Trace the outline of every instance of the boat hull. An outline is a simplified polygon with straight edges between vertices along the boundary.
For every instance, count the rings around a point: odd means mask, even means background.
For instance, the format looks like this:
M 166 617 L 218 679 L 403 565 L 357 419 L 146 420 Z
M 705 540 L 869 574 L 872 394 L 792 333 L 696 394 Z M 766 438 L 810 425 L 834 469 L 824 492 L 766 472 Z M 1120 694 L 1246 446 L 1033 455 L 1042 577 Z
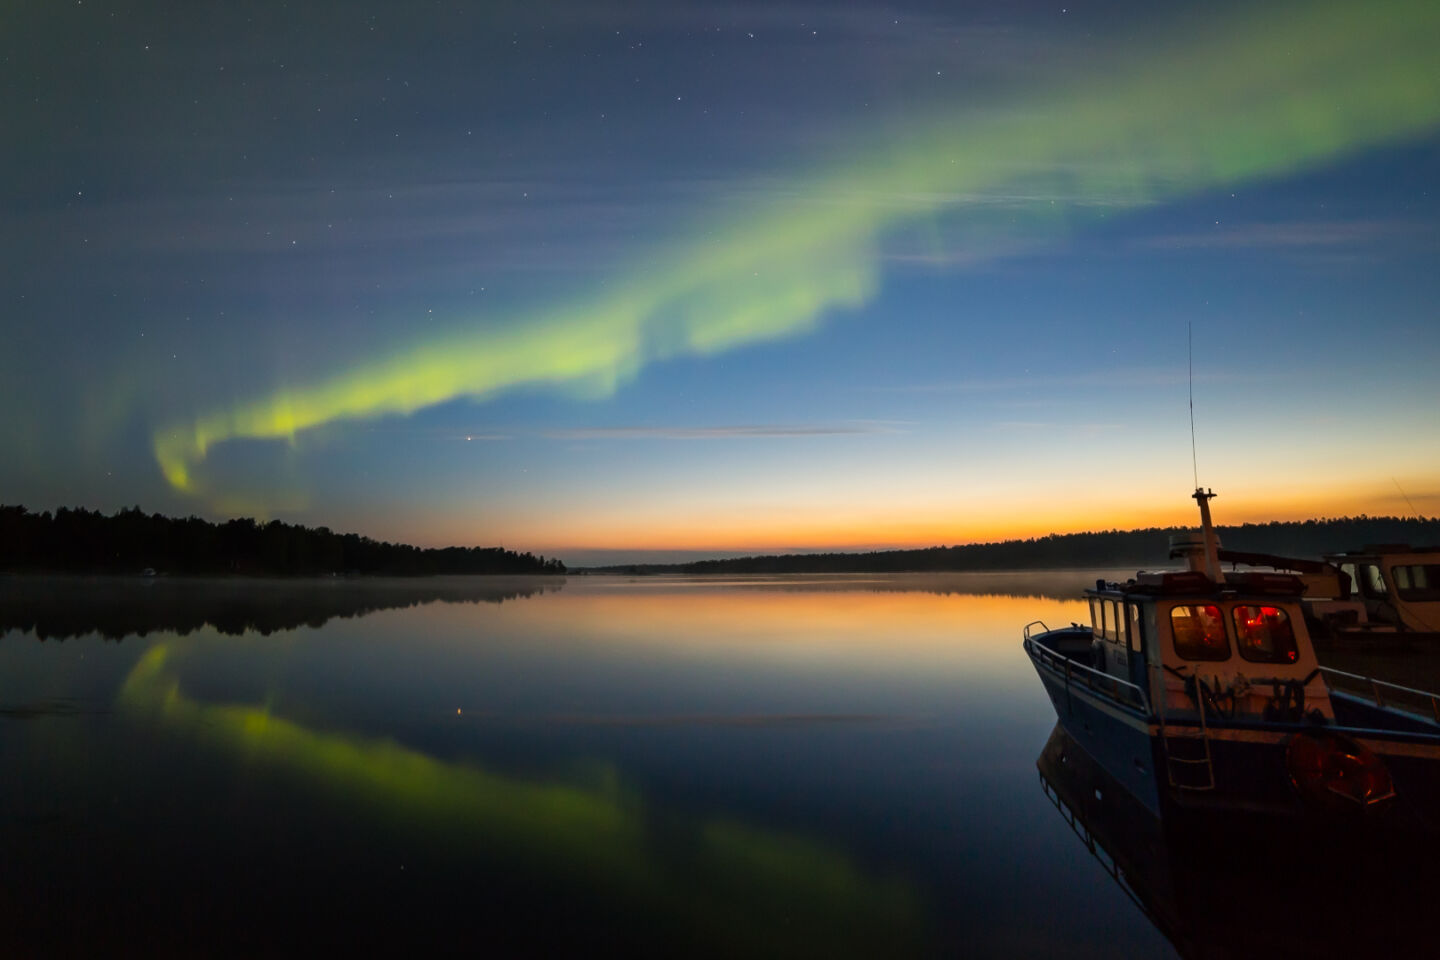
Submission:
M 1199 808 L 1220 807 L 1290 815 L 1302 805 L 1290 780 L 1286 763 L 1288 741 L 1300 728 L 1210 727 L 1204 737 L 1196 724 L 1168 724 L 1162 733 L 1161 725 L 1111 702 L 1082 685 L 1066 682 L 1038 663 L 1037 668 L 1063 728 L 1156 816 L 1168 805 Z M 1204 761 L 1208 739 L 1208 763 Z
M 1383 728 L 1380 722 L 1395 724 L 1394 712 L 1374 709 L 1357 699 L 1334 693 L 1339 724 L 1317 728 L 1307 724 L 1236 724 L 1208 726 L 1203 738 L 1196 722 L 1168 722 L 1163 729 L 1154 716 L 1103 694 L 1027 650 L 1065 732 L 1085 749 L 1126 791 L 1155 815 L 1174 808 L 1223 809 L 1288 816 L 1326 811 L 1344 817 L 1360 815 L 1404 829 L 1440 836 L 1440 739 L 1433 726 L 1417 719 L 1414 729 Z M 1331 797 L 1304 797 L 1290 778 L 1288 748 L 1293 736 L 1316 730 L 1333 730 L 1357 742 L 1381 759 L 1393 782 L 1395 796 L 1365 808 Z M 1186 762 L 1208 756 L 1208 764 Z
M 1138 800 L 1158 817 L 1160 806 L 1159 788 L 1155 774 L 1155 749 L 1156 729 L 1142 712 L 1100 697 L 1081 684 L 1075 683 L 1032 656 L 1032 660 L 1062 726 Z
M 1065 731 L 1151 812 L 1158 816 L 1165 807 L 1216 808 L 1291 815 L 1313 804 L 1299 795 L 1288 771 L 1288 746 L 1293 736 L 1312 728 L 1305 724 L 1263 723 L 1213 723 L 1203 730 L 1196 720 L 1169 719 L 1163 727 L 1148 710 L 1119 701 L 1087 684 L 1075 681 L 1076 673 L 1057 669 L 1053 661 L 1026 649 Z M 1406 778 L 1415 785 L 1406 792 L 1433 797 L 1425 776 L 1440 771 L 1440 766 L 1418 757 L 1406 757 Z M 1376 753 L 1389 752 L 1392 744 L 1386 741 Z

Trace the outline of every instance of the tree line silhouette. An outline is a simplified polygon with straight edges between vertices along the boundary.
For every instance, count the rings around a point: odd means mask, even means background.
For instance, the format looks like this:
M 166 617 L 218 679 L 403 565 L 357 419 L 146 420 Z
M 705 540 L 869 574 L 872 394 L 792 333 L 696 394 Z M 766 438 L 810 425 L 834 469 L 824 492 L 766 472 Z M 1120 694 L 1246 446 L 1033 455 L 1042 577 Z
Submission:
M 193 574 L 289 575 L 355 574 L 408 576 L 442 574 L 562 574 L 567 571 L 562 561 L 493 547 L 426 548 L 378 541 L 361 535 L 336 533 L 325 527 L 313 528 L 273 520 L 264 524 L 247 517 L 217 524 L 192 516 L 184 519 L 144 513 L 137 505 L 107 516 L 97 511 L 63 508 L 34 514 L 22 506 L 0 505 L 0 570 L 81 573 L 140 573 L 147 568 L 162 573 Z
M 639 564 L 593 568 L 594 572 L 637 574 L 848 573 L 1062 569 L 1080 567 L 1166 566 L 1169 535 L 1190 531 L 1189 527 L 1152 528 L 1050 535 L 988 543 L 859 553 L 788 554 L 699 561 L 679 564 Z M 1440 543 L 1440 518 L 1362 517 L 1220 526 L 1216 529 L 1226 549 L 1308 558 L 1379 543 Z

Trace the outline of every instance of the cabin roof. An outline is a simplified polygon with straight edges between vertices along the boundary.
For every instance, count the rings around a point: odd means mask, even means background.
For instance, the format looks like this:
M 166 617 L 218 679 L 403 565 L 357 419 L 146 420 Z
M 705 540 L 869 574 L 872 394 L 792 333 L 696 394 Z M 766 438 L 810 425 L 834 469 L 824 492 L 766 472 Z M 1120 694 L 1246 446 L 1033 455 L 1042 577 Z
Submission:
M 1148 600 L 1160 597 L 1193 597 L 1199 599 L 1280 598 L 1299 599 L 1306 589 L 1302 578 L 1290 574 L 1261 572 L 1227 573 L 1223 582 L 1217 583 L 1200 571 L 1177 571 L 1179 572 L 1141 573 L 1125 583 L 1097 580 L 1095 587 L 1085 591 L 1086 596 Z
M 1335 561 L 1364 559 L 1378 560 L 1382 557 L 1400 555 L 1440 555 L 1440 545 L 1422 546 L 1413 546 L 1406 544 L 1370 544 L 1359 550 L 1325 554 L 1327 560 Z

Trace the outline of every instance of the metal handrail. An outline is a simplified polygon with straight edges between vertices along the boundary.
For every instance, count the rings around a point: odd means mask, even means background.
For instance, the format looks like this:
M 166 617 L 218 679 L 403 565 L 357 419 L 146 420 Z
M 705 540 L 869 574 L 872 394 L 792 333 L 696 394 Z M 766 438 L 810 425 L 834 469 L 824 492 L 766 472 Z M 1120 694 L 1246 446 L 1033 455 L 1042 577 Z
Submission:
M 1359 681 L 1369 686 L 1377 707 L 1386 707 L 1385 700 L 1379 688 L 1386 688 L 1428 701 L 1433 715 L 1437 723 L 1440 723 L 1440 695 L 1431 692 L 1408 687 L 1321 665 L 1322 675 L 1333 675 Z
M 1031 628 L 1037 626 L 1041 627 L 1041 633 L 1050 632 L 1050 628 L 1041 620 L 1037 620 L 1026 624 L 1023 629 L 1023 636 L 1026 641 L 1031 640 Z
M 1107 694 L 1114 700 L 1140 709 L 1148 716 L 1151 712 L 1147 695 L 1139 686 L 1088 666 L 1040 645 L 1027 636 L 1024 641 L 1024 646 L 1029 653 L 1054 670 L 1064 674 L 1067 688 L 1073 676 L 1094 691 Z M 1122 690 L 1133 691 L 1132 697 L 1127 698 L 1119 695 Z

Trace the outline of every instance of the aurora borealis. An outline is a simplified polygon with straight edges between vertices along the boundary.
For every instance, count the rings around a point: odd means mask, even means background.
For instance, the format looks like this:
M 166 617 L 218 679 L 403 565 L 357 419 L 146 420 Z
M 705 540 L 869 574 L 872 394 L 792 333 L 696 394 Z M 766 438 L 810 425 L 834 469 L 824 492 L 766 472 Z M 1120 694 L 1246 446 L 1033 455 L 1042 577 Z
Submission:
M 498 5 L 419 13 L 401 5 L 195 12 L 25 5 L 6 15 L 7 128 L 21 132 L 7 158 L 5 377 L 13 396 L 0 418 L 0 501 L 268 515 L 423 543 L 499 543 L 578 560 L 659 554 L 929 544 L 1180 520 L 1188 517 L 1187 327 L 1194 327 L 1199 479 L 1227 493 L 1226 521 L 1436 511 L 1437 209 L 1432 187 L 1440 138 L 1439 12 L 1429 3 L 1205 7 L 985 5 Z

